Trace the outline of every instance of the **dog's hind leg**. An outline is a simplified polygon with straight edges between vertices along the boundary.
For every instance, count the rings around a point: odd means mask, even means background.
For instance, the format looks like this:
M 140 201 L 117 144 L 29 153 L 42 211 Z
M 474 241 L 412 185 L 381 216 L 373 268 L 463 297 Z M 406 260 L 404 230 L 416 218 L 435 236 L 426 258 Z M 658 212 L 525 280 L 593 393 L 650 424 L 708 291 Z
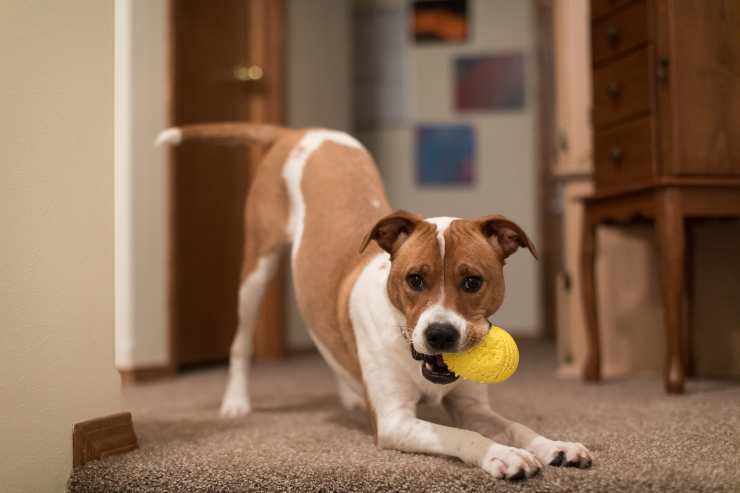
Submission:
M 229 380 L 221 406 L 221 414 L 228 417 L 235 417 L 247 414 L 251 409 L 248 391 L 248 382 L 250 359 L 255 328 L 257 322 L 261 300 L 267 285 L 272 278 L 278 262 L 279 251 L 274 251 L 258 258 L 253 268 L 245 277 L 239 290 L 238 299 L 239 306 L 238 310 L 239 320 L 237 328 L 230 352 Z
M 287 241 L 285 234 L 285 220 L 281 217 L 276 217 L 279 207 L 261 207 L 265 202 L 261 194 L 269 185 L 259 188 L 255 187 L 247 202 L 246 219 L 245 248 L 242 281 L 238 295 L 238 324 L 230 352 L 229 380 L 221 406 L 221 415 L 229 417 L 245 416 L 251 409 L 248 388 L 249 367 L 255 329 L 258 319 L 260 306 L 265 290 L 276 273 L 282 248 Z

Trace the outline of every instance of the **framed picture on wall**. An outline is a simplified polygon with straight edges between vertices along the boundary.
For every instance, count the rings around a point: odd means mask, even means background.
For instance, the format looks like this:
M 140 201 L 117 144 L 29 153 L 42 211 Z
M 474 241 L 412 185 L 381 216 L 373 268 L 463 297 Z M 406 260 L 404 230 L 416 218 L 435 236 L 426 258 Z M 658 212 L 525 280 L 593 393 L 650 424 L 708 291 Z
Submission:
M 410 5 L 411 12 L 410 19 L 411 38 L 417 43 L 456 43 L 465 42 L 468 37 L 468 0 L 413 0 Z
M 416 181 L 421 186 L 439 186 L 474 185 L 477 178 L 477 169 L 475 157 L 475 133 L 472 126 L 463 124 L 443 124 L 429 125 L 425 124 L 416 126 L 415 135 Z
M 460 112 L 477 111 L 523 110 L 525 102 L 524 56 L 520 53 L 501 54 L 480 56 L 459 56 L 453 62 L 455 109 Z

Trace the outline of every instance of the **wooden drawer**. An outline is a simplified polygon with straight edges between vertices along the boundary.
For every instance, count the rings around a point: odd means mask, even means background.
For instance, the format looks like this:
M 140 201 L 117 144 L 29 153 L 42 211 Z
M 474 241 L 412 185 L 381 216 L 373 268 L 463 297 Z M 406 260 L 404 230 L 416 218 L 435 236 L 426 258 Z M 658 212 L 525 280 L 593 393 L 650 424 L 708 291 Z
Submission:
M 635 3 L 611 16 L 593 24 L 591 33 L 592 49 L 593 62 L 599 62 L 637 47 L 648 41 L 647 8 L 645 1 Z
M 643 49 L 595 70 L 594 75 L 594 95 L 593 122 L 596 129 L 607 127 L 626 119 L 646 113 L 650 110 L 649 57 L 648 47 Z
M 633 0 L 591 0 L 591 18 L 596 19 L 608 15 L 617 9 L 629 3 Z
M 648 182 L 653 178 L 656 167 L 654 161 L 655 152 L 652 145 L 651 118 L 647 117 L 618 126 L 612 129 L 596 133 L 595 138 L 594 161 L 595 182 L 597 190 L 614 189 Z

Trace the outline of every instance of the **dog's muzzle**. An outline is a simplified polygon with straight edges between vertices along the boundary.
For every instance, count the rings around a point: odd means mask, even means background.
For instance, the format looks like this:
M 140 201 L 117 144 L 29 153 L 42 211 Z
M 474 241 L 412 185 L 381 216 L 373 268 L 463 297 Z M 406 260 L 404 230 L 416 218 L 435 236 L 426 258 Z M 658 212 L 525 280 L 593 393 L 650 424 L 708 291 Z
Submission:
M 433 355 L 428 355 L 417 352 L 411 343 L 410 348 L 413 359 L 423 362 L 421 368 L 422 375 L 431 382 L 437 384 L 448 384 L 456 381 L 459 377 L 449 369 L 445 363 L 441 354 Z

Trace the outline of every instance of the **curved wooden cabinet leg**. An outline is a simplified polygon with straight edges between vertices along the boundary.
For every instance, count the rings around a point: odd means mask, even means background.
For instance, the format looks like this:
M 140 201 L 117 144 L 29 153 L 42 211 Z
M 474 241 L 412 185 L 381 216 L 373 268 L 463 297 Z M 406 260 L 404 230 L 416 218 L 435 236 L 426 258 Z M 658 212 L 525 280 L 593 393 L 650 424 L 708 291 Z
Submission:
M 580 260 L 580 277 L 581 293 L 584 311 L 587 336 L 588 349 L 585 364 L 583 370 L 583 380 L 593 382 L 601 380 L 601 361 L 597 306 L 597 297 L 595 271 L 596 249 L 596 230 L 597 224 L 589 217 L 588 205 L 584 206 Z
M 686 233 L 680 193 L 678 190 L 669 189 L 659 193 L 656 219 L 656 228 L 662 289 L 664 320 L 666 335 L 666 352 L 665 385 L 668 393 L 683 393 L 685 376 L 683 338 L 685 312 L 684 307 L 684 292 L 686 287 L 685 276 Z

